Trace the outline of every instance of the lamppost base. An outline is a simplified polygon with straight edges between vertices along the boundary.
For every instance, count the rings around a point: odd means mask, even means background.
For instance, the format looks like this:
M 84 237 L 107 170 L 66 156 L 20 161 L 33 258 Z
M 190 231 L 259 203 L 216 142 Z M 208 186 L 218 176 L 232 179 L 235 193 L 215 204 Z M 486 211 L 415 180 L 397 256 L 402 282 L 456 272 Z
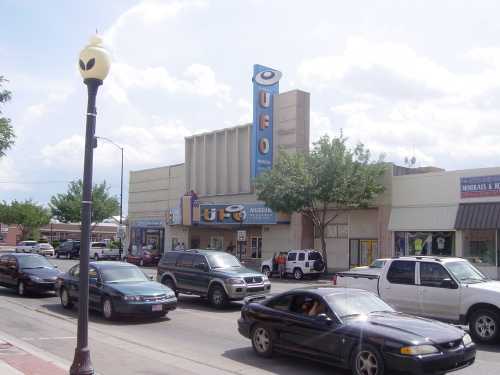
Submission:
M 94 375 L 94 369 L 93 369 L 90 357 L 90 352 L 88 348 L 80 348 L 82 349 L 76 348 L 74 359 L 70 369 L 70 375 Z

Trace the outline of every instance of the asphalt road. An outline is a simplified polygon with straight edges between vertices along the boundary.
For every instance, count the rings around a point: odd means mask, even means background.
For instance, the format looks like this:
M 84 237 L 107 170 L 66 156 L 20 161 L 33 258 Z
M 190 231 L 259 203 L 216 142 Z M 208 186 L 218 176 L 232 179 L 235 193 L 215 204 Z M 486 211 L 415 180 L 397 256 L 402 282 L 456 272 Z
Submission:
M 170 313 L 168 317 L 155 320 L 139 319 L 108 322 L 97 314 L 91 314 L 89 333 L 92 360 L 97 373 L 104 375 L 146 374 L 150 375 L 181 374 L 277 374 L 282 375 L 309 374 L 314 375 L 349 374 L 332 367 L 282 355 L 266 360 L 258 358 L 252 351 L 250 341 L 240 336 L 236 328 L 236 322 L 239 316 L 240 304 L 235 303 L 224 311 L 215 311 L 201 298 L 181 295 L 178 309 Z M 13 291 L 0 287 L 0 330 L 71 362 L 76 342 L 76 310 L 69 311 L 63 310 L 56 296 L 20 298 Z M 480 348 L 476 365 L 455 373 L 462 375 L 468 374 L 497 375 L 500 364 L 500 346 Z M 273 291 L 281 291 L 307 284 L 302 283 L 273 281 Z M 53 259 L 53 263 L 58 265 L 61 270 L 66 271 L 75 261 Z M 146 273 L 155 275 L 155 268 L 144 268 Z

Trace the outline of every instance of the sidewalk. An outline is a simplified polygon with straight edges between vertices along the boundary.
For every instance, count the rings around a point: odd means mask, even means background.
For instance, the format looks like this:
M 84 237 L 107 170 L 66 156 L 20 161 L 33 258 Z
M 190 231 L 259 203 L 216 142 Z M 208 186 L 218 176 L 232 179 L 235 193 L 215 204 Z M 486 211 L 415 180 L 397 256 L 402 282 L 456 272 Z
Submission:
M 4 334 L 0 332 L 0 375 L 67 375 L 69 372 L 69 364 L 65 363 L 61 360 L 48 353 L 29 344 L 20 341 Z

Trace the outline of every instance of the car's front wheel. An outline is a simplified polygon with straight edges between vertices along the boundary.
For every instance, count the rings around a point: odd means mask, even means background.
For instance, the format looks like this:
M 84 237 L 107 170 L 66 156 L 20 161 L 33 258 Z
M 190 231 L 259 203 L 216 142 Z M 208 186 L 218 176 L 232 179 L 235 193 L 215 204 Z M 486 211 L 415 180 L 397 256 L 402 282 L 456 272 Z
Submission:
M 303 277 L 303 273 L 301 269 L 299 268 L 295 268 L 293 272 L 294 279 L 297 280 L 301 280 Z
M 273 339 L 270 329 L 262 325 L 257 324 L 252 331 L 252 345 L 254 350 L 259 356 L 268 358 L 272 356 L 273 352 Z
M 228 298 L 226 293 L 222 286 L 218 285 L 215 285 L 210 288 L 209 293 L 209 301 L 212 306 L 218 309 L 221 309 L 225 307 L 228 303 Z
M 103 315 L 106 320 L 113 320 L 115 317 L 115 313 L 113 305 L 111 299 L 108 297 L 107 297 L 103 299 L 102 306 L 102 311 Z
M 382 357 L 379 352 L 376 348 L 370 345 L 358 345 L 352 355 L 351 363 L 352 375 L 383 375 L 385 370 L 384 362 Z
M 60 291 L 60 298 L 61 304 L 64 309 L 70 309 L 73 307 L 73 303 L 70 298 L 69 293 L 65 287 L 62 287 Z
M 488 344 L 492 344 L 498 341 L 500 337 L 500 314 L 492 309 L 481 309 L 472 313 L 469 323 L 469 327 L 471 335 L 475 342 L 478 342 Z

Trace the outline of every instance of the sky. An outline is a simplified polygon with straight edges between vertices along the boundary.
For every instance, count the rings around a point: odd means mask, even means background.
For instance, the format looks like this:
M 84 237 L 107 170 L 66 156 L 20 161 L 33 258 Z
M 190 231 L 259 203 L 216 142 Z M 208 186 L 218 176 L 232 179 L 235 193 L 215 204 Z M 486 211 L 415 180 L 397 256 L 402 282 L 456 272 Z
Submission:
M 110 73 L 97 95 L 97 135 L 109 138 L 124 148 L 125 164 L 125 204 L 129 171 L 184 162 L 184 136 L 251 122 L 252 76 L 253 64 L 263 64 L 281 71 L 280 92 L 299 88 L 311 94 L 311 142 L 326 134 L 337 137 L 342 131 L 352 145 L 362 141 L 376 157 L 383 153 L 387 161 L 403 164 L 405 157 L 416 156 L 416 166 L 434 165 L 450 170 L 499 166 L 500 160 L 500 1 L 392 0 L 308 1 L 282 0 L 114 0 L 58 1 L 0 0 L 0 74 L 8 79 L 13 98 L 1 111 L 12 120 L 17 136 L 15 145 L 0 161 L 0 200 L 31 199 L 45 205 L 52 195 L 66 191 L 68 181 L 82 177 L 86 90 L 77 69 L 78 53 L 97 29 L 114 58 Z M 94 182 L 107 181 L 116 196 L 120 191 L 120 152 L 113 146 L 100 141 L 94 157 Z

